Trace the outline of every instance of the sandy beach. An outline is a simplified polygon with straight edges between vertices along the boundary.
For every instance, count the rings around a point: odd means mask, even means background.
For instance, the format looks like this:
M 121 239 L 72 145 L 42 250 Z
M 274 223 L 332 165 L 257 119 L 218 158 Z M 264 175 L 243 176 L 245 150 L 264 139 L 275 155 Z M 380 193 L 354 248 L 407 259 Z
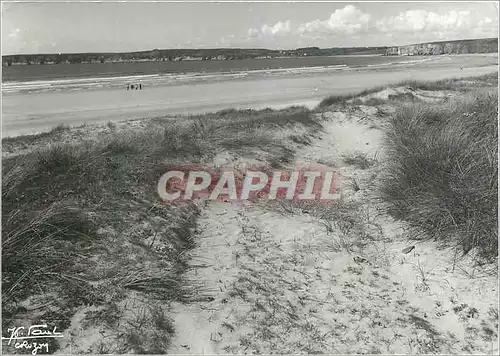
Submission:
M 26 1 L 2 4 L 2 79 L 1 83 L 2 191 L 2 347 L 6 354 L 101 355 L 259 355 L 267 354 L 378 355 L 499 355 L 498 162 L 499 57 L 498 5 L 489 3 L 372 2 L 228 3 L 43 2 L 34 4 Z
M 3 88 L 3 123 L 2 137 L 6 137 L 43 132 L 62 124 L 71 126 L 152 117 L 209 112 L 229 108 L 278 108 L 294 105 L 304 105 L 313 108 L 320 100 L 329 95 L 361 91 L 370 87 L 395 83 L 405 80 L 436 80 L 454 77 L 476 76 L 497 71 L 496 55 L 439 56 L 423 62 L 401 64 L 393 67 L 384 66 L 344 70 L 282 70 L 277 73 L 261 71 L 219 77 L 212 75 L 197 80 L 193 75 L 187 83 L 157 83 L 151 75 L 140 81 L 145 84 L 143 90 L 126 90 L 126 82 L 120 82 L 118 86 L 96 86 L 86 87 L 81 84 L 81 90 L 68 90 L 25 93 L 11 93 Z

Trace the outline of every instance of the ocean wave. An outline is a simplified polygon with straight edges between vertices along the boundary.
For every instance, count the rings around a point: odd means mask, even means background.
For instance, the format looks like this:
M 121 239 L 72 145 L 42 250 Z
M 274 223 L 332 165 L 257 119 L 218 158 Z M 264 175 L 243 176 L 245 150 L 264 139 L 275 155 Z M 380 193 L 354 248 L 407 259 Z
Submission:
M 424 59 L 414 60 L 402 61 L 394 62 L 390 62 L 393 64 L 417 64 L 433 60 L 436 60 L 432 58 L 426 58 Z
M 434 58 L 426 58 L 422 59 L 412 60 L 400 61 L 396 61 L 376 64 L 366 65 L 366 67 L 373 68 L 381 68 L 393 66 L 404 65 L 413 65 L 423 63 L 428 61 L 437 60 Z
M 24 82 L 10 82 L 2 83 L 2 93 L 59 91 L 66 90 L 74 91 L 75 90 L 113 88 L 125 87 L 129 84 L 133 84 L 140 83 L 144 86 L 175 85 L 181 85 L 196 82 L 220 81 L 249 78 L 255 76 L 271 76 L 292 75 L 323 72 L 353 69 L 345 64 L 332 65 L 308 67 L 263 69 L 255 70 L 231 71 L 211 73 L 205 73 L 201 72 L 193 73 L 182 73 L 162 74 L 140 75 L 116 76 L 112 77 L 96 77 L 65 79 L 32 81 Z M 364 67 L 372 67 L 368 65 Z

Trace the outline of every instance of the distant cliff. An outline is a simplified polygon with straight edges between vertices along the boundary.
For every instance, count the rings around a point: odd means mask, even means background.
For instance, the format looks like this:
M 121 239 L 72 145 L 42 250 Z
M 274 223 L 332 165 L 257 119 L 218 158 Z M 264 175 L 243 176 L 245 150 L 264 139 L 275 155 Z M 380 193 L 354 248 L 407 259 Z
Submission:
M 386 51 L 386 55 L 398 55 L 402 56 L 409 55 L 430 55 L 453 54 L 482 53 L 493 53 L 498 52 L 498 38 L 488 38 L 484 39 L 462 40 L 425 43 L 393 47 L 388 48 Z

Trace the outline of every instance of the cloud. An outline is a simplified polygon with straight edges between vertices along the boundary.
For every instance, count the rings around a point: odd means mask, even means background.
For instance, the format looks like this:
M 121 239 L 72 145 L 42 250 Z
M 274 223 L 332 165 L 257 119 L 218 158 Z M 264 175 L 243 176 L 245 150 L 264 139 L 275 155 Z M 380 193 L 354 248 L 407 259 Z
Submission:
M 352 5 L 348 5 L 341 9 L 338 9 L 332 13 L 329 19 L 325 20 L 319 20 L 319 19 L 303 23 L 299 26 L 297 32 L 303 35 L 315 36 L 325 34 L 352 34 L 367 30 L 369 26 L 371 18 L 371 15 L 363 12 Z
M 358 32 L 366 30 L 371 19 L 371 15 L 364 13 L 352 5 L 348 5 L 341 9 L 337 9 L 327 20 L 321 20 L 317 19 L 309 22 L 302 23 L 293 29 L 290 20 L 280 21 L 272 25 L 264 24 L 260 29 L 252 28 L 248 30 L 248 38 L 257 39 L 280 37 L 292 35 L 297 35 L 309 37 L 321 37 L 330 34 L 342 34 L 351 35 Z
M 477 37 L 498 37 L 498 31 L 499 29 L 498 22 L 493 20 L 492 19 L 487 17 L 487 18 L 482 19 L 478 22 L 477 27 L 474 28 L 474 36 Z
M 458 30 L 462 28 L 470 28 L 471 24 L 470 11 L 458 11 L 452 10 L 447 13 L 439 14 L 422 10 L 410 10 L 393 17 L 384 18 L 376 22 L 376 28 L 382 32 L 395 31 L 399 32 L 428 31 Z
M 291 43 L 304 40 L 312 44 L 311 40 L 325 41 L 335 37 L 339 40 L 344 40 L 348 38 L 352 40 L 361 41 L 365 38 L 371 42 L 378 41 L 377 45 L 390 44 L 397 40 L 398 42 L 415 41 L 446 40 L 485 37 L 498 37 L 498 26 L 497 22 L 488 17 L 478 15 L 476 12 L 467 10 L 463 11 L 451 10 L 444 12 L 435 12 L 419 9 L 408 10 L 395 15 L 375 18 L 370 14 L 364 12 L 352 5 L 348 5 L 335 11 L 326 19 L 316 19 L 311 21 L 299 23 L 296 27 L 292 27 L 290 20 L 276 22 L 274 25 L 264 25 L 259 28 L 252 28 L 247 31 L 247 40 L 251 41 L 267 39 L 286 38 Z
M 492 19 L 478 17 L 469 11 L 459 11 L 451 10 L 447 12 L 439 14 L 434 12 L 429 12 L 425 10 L 410 10 L 391 17 L 386 17 L 380 20 L 375 23 L 375 28 L 378 32 L 385 33 L 391 32 L 396 34 L 401 33 L 416 33 L 423 35 L 435 36 L 439 38 L 458 36 L 495 36 L 497 32 L 497 26 Z
M 285 36 L 291 33 L 291 20 L 285 21 L 280 21 L 271 26 L 264 24 L 260 29 L 256 29 L 252 28 L 248 30 L 248 36 L 251 38 L 276 37 L 274 36 Z

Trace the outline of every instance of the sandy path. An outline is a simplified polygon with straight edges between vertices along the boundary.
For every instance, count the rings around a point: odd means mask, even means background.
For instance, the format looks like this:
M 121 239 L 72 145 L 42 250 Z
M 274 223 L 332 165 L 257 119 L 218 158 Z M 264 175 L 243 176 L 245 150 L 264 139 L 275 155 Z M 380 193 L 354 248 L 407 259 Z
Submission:
M 207 112 L 233 107 L 244 108 L 282 107 L 292 105 L 302 105 L 315 106 L 320 100 L 329 95 L 348 92 L 360 91 L 373 86 L 394 83 L 407 79 L 434 80 L 457 76 L 471 76 L 485 74 L 497 71 L 497 66 L 476 67 L 482 63 L 476 58 L 474 63 L 461 63 L 462 58 L 457 57 L 448 61 L 443 58 L 428 64 L 391 70 L 340 71 L 335 73 L 319 73 L 306 75 L 259 77 L 247 79 L 237 79 L 221 82 L 204 82 L 196 84 L 146 87 L 140 91 L 111 88 L 98 88 L 75 91 L 27 93 L 3 93 L 2 132 L 3 137 L 46 131 L 60 124 L 73 125 L 100 123 L 148 117 Z M 492 63 L 492 58 L 485 57 L 484 63 Z
M 206 284 L 209 300 L 191 304 L 175 306 L 178 335 L 170 352 L 198 354 L 229 353 L 407 353 L 498 353 L 496 329 L 498 316 L 498 281 L 477 269 L 472 277 L 465 261 L 453 268 L 453 256 L 446 251 L 439 251 L 433 243 L 418 243 L 410 254 L 400 252 L 410 244 L 405 238 L 405 227 L 396 223 L 382 212 L 383 205 L 376 198 L 377 175 L 383 170 L 383 154 L 380 150 L 381 131 L 373 127 L 373 108 L 365 107 L 358 111 L 326 113 L 325 132 L 321 138 L 299 152 L 296 162 L 331 162 L 339 166 L 345 179 L 356 178 L 361 189 L 356 192 L 345 187 L 343 197 L 347 207 L 346 215 L 336 221 L 321 220 L 299 209 L 287 213 L 270 210 L 258 205 L 233 206 L 223 203 L 209 203 L 200 221 L 200 243 L 193 253 L 193 268 L 190 277 Z M 355 150 L 378 156 L 379 164 L 369 169 L 361 170 L 342 164 L 341 155 Z M 345 225 L 351 218 L 353 227 Z

